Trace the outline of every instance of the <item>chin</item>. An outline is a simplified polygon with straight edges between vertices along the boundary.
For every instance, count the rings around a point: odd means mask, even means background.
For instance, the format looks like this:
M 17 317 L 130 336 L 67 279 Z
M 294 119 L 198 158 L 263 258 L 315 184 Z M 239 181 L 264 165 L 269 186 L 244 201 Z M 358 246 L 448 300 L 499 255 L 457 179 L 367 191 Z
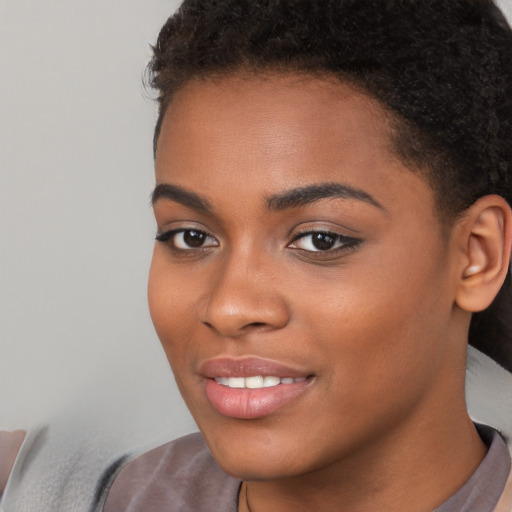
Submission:
M 278 452 L 272 457 L 252 457 L 241 452 L 242 453 L 230 453 L 225 456 L 218 454 L 214 454 L 214 458 L 225 473 L 237 479 L 245 481 L 271 481 L 295 477 L 308 472 L 305 468 L 303 471 L 300 467 L 293 466 L 288 459 Z
M 200 428 L 214 458 L 224 472 L 235 478 L 246 481 L 268 481 L 296 477 L 322 467 L 322 454 L 306 447 L 319 446 L 314 440 L 306 441 L 304 436 L 286 429 L 272 428 L 263 425 L 263 421 L 249 421 L 239 420 L 236 428 Z

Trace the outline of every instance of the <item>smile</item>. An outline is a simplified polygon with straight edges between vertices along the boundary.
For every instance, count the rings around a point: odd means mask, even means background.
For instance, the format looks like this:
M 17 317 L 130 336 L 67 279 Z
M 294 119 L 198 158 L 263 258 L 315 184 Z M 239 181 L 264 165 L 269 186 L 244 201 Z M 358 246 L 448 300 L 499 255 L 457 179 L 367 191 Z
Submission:
M 205 395 L 211 406 L 220 414 L 227 417 L 242 419 L 256 419 L 275 414 L 293 402 L 297 401 L 314 383 L 315 375 L 306 368 L 299 368 L 294 365 L 284 364 L 278 361 L 249 356 L 240 358 L 226 357 L 215 358 L 204 362 L 199 369 L 199 373 L 203 378 Z
M 277 376 L 251 376 L 247 377 L 216 377 L 214 380 L 223 386 L 226 386 L 230 388 L 247 389 L 254 389 L 269 388 L 281 385 L 289 385 L 291 384 L 305 381 L 306 377 L 293 378 L 287 377 L 281 378 Z

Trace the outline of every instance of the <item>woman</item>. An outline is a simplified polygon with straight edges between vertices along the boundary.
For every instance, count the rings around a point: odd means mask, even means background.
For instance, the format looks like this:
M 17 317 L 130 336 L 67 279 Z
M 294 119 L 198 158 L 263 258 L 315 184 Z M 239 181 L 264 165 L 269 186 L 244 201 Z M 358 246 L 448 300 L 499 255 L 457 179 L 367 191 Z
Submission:
M 212 509 L 247 510 L 492 510 L 501 496 L 511 465 L 503 442 L 497 434 L 472 425 L 463 399 L 467 338 L 510 367 L 510 273 L 512 129 L 512 33 L 492 2 L 296 2 L 190 1 L 162 28 L 151 67 L 153 84 L 159 92 L 160 115 L 155 135 L 156 183 L 153 200 L 158 232 L 149 285 L 151 315 L 180 389 L 217 464 L 237 483 Z M 185 471 L 187 496 L 218 478 L 214 468 L 202 475 L 208 463 L 176 468 L 161 448 L 126 467 L 112 488 L 111 499 L 122 493 L 129 510 L 144 506 L 138 495 L 117 492 L 146 461 L 162 454 L 164 482 Z M 473 484 L 474 496 L 463 496 L 464 483 L 493 466 L 493 478 Z M 175 443 L 171 449 L 199 456 L 196 438 Z M 213 498 L 201 495 L 196 510 Z M 483 318 L 501 288 L 501 297 Z
M 464 386 L 468 340 L 510 370 L 512 365 L 510 346 L 510 248 L 512 233 L 512 32 L 492 1 L 448 2 L 443 0 L 388 2 L 269 0 L 264 2 L 187 0 L 161 31 L 150 68 L 153 85 L 159 93 L 160 114 L 154 138 L 156 183 L 152 199 L 158 231 L 149 282 L 149 301 L 152 318 L 182 394 L 201 431 L 110 469 L 101 482 L 95 503 L 106 511 L 221 510 L 242 512 L 315 510 L 364 511 L 442 511 L 511 509 L 506 485 L 511 461 L 504 440 L 494 428 L 473 424 L 466 410 Z

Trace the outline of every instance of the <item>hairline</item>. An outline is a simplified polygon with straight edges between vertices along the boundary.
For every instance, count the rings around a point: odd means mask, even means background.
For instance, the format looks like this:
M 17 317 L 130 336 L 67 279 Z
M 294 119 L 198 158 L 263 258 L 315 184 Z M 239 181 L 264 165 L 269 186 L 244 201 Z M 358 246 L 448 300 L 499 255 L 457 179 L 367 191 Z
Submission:
M 443 236 L 447 236 L 457 220 L 465 212 L 466 208 L 450 211 L 443 202 L 441 196 L 442 192 L 435 184 L 436 173 L 430 165 L 424 165 L 405 155 L 400 150 L 400 139 L 405 130 L 412 125 L 419 132 L 428 137 L 427 133 L 411 123 L 395 112 L 358 80 L 348 73 L 317 69 L 302 69 L 298 66 L 288 65 L 269 65 L 261 66 L 249 64 L 243 64 L 232 68 L 216 69 L 207 72 L 197 73 L 175 86 L 174 90 L 166 92 L 167 101 L 161 105 L 154 131 L 153 146 L 153 153 L 155 161 L 162 126 L 169 108 L 178 94 L 190 84 L 212 83 L 233 79 L 242 81 L 271 79 L 280 76 L 295 77 L 302 80 L 319 80 L 348 86 L 354 93 L 371 102 L 378 110 L 381 116 L 387 136 L 386 146 L 390 155 L 406 167 L 408 171 L 420 176 L 426 182 L 433 192 L 435 200 L 434 213 L 439 222 Z

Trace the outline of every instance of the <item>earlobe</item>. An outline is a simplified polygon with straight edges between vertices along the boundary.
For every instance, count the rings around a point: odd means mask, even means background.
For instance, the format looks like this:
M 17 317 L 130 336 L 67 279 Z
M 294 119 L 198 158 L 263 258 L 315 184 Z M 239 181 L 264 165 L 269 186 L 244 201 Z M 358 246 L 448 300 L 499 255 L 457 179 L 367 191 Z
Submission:
M 461 259 L 461 269 L 457 292 L 456 302 L 459 307 L 470 312 L 476 312 L 484 310 L 491 304 L 502 285 L 507 273 L 510 263 L 510 251 L 512 232 L 512 213 L 509 205 L 502 197 L 493 195 L 481 198 L 468 209 L 463 221 L 464 227 L 460 232 L 463 255 Z
M 466 279 L 479 274 L 484 270 L 489 263 L 489 254 L 487 253 L 484 241 L 480 236 L 472 232 L 469 238 L 467 247 L 468 263 L 463 272 L 463 278 Z

